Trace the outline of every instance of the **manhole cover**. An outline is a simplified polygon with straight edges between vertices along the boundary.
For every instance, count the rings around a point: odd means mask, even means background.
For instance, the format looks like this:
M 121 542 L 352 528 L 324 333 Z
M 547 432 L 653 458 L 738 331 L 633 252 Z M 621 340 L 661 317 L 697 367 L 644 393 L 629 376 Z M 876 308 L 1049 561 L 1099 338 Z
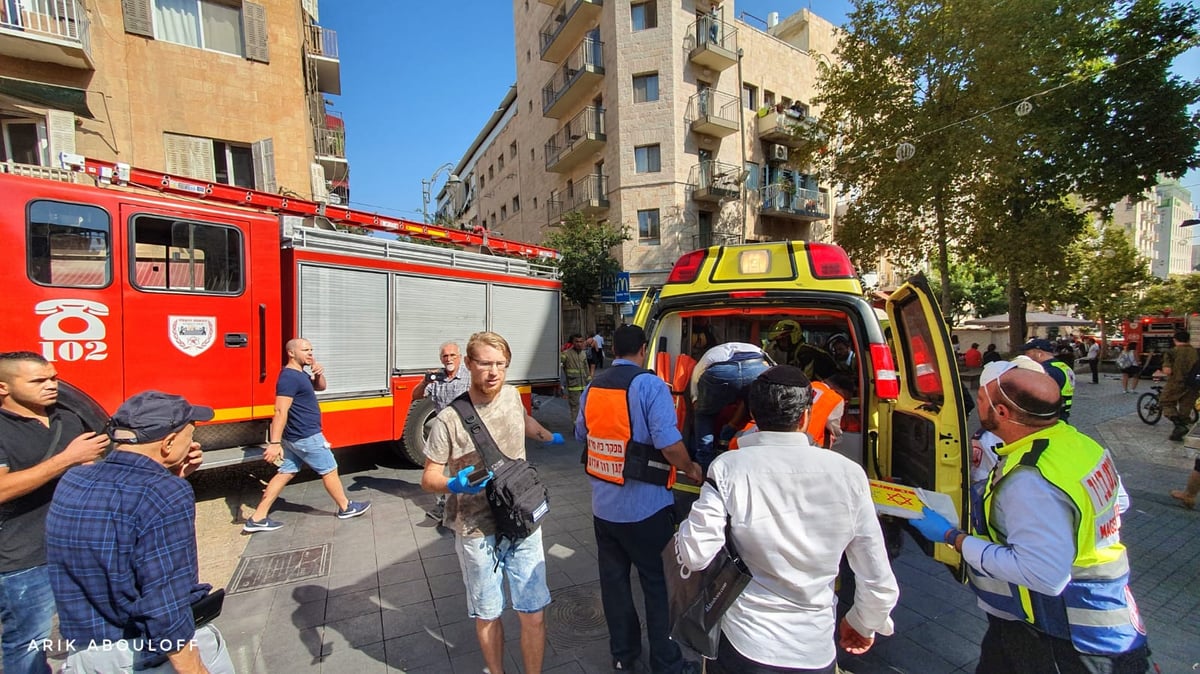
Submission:
M 591 642 L 607 639 L 608 632 L 604 616 L 599 583 L 583 584 L 556 591 L 553 602 L 547 609 L 546 623 L 548 640 L 557 649 L 568 649 Z
M 319 546 L 248 557 L 241 560 L 228 586 L 230 594 L 268 587 L 326 575 L 329 569 L 330 547 L 328 543 Z

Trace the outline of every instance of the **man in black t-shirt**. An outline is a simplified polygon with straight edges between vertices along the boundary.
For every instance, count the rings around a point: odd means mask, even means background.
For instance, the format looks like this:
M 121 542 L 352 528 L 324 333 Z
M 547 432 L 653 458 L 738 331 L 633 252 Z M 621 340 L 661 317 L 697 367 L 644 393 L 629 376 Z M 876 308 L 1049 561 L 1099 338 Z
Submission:
M 49 639 L 55 606 L 47 572 L 44 542 L 46 516 L 59 476 L 72 466 L 98 459 L 108 444 L 108 437 L 89 431 L 78 415 L 58 406 L 58 384 L 55 366 L 34 352 L 0 352 L 0 616 L 3 632 L 0 642 L 5 673 L 50 674 L 44 650 L 28 648 L 31 641 Z

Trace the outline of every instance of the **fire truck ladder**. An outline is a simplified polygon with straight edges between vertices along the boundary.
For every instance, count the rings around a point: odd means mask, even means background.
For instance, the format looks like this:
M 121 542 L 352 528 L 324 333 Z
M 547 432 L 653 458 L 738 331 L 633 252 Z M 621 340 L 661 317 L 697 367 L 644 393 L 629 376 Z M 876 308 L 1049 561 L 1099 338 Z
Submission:
M 336 224 L 359 227 L 419 239 L 479 247 L 493 252 L 536 260 L 553 260 L 561 257 L 558 252 L 550 248 L 493 237 L 484 230 L 480 232 L 461 230 L 382 216 L 341 206 L 306 200 L 134 167 L 127 164 L 100 160 L 64 153 L 61 158 L 64 169 L 85 173 L 101 184 L 133 186 L 206 201 L 269 210 L 279 214 L 306 217 L 322 217 Z

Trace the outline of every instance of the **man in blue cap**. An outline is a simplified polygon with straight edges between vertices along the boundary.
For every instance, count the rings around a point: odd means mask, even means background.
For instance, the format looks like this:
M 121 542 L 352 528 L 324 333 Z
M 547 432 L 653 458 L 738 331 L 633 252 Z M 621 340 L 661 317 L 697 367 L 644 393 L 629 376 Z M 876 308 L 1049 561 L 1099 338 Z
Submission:
M 1075 385 L 1075 374 L 1072 367 L 1055 355 L 1055 347 L 1048 339 L 1034 338 L 1025 343 L 1021 348 L 1022 353 L 1040 364 L 1048 375 L 1053 379 L 1059 387 L 1062 401 L 1059 413 L 1059 418 L 1064 421 L 1068 421 L 1070 413 Z
M 114 449 L 104 461 L 70 470 L 60 480 L 46 520 L 47 562 L 63 638 L 70 642 L 65 672 L 151 671 L 162 672 L 234 672 L 234 668 L 219 632 L 210 623 L 197 627 L 192 605 L 208 596 L 211 586 L 199 582 L 193 489 L 185 479 L 203 462 L 200 445 L 192 439 L 196 422 L 212 420 L 212 408 L 192 405 L 184 397 L 146 390 L 123 403 L 108 424 Z

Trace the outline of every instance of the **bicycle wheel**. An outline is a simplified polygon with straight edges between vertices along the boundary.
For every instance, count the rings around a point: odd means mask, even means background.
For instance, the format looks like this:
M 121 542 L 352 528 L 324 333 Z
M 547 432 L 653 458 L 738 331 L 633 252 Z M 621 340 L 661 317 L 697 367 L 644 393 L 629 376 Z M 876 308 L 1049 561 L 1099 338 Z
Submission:
M 1138 399 L 1137 404 L 1137 413 L 1140 419 L 1146 424 L 1153 425 L 1157 423 L 1162 417 L 1162 412 L 1157 394 L 1152 392 L 1143 393 Z

